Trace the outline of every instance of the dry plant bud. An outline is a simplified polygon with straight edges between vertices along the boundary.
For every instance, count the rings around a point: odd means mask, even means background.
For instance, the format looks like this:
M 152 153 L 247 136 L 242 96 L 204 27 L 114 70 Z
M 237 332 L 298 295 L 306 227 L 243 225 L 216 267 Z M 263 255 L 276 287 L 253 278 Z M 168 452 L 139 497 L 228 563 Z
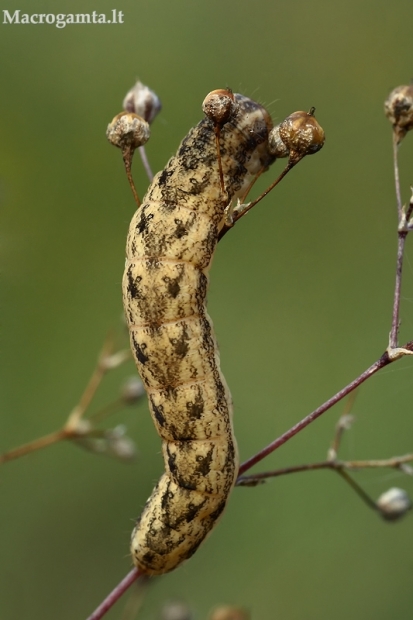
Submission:
M 401 465 L 400 463 L 399 469 L 404 473 L 408 475 L 413 476 L 413 468 L 410 464 L 406 463 L 402 463 Z
M 283 158 L 289 156 L 289 151 L 287 147 L 282 140 L 280 136 L 280 125 L 276 125 L 269 133 L 268 140 L 268 146 L 270 153 L 274 155 L 277 158 Z
M 184 603 L 177 601 L 172 601 L 164 605 L 161 612 L 160 620 L 193 620 L 193 615 L 191 611 L 188 606 Z
M 150 136 L 150 131 L 149 124 L 141 117 L 136 114 L 127 112 L 121 112 L 116 116 L 108 126 L 106 135 L 110 143 L 115 146 L 122 149 L 129 148 L 133 151 L 147 142 Z
M 129 351 L 125 350 L 121 350 L 111 355 L 107 356 L 100 361 L 101 368 L 106 372 L 116 368 L 123 364 L 126 360 L 130 359 L 130 355 Z
M 160 111 L 162 107 L 161 101 L 155 92 L 138 80 L 131 90 L 127 94 L 123 102 L 123 107 L 126 112 L 137 114 L 144 119 L 147 123 L 151 124 Z
M 393 130 L 399 144 L 409 130 L 413 129 L 413 84 L 396 87 L 390 94 L 386 100 L 384 105 L 385 113 L 387 117 L 393 125 Z
M 216 125 L 223 126 L 235 114 L 237 107 L 232 91 L 225 89 L 218 89 L 210 92 L 205 98 L 202 105 L 203 113 Z
M 244 609 L 238 607 L 230 606 L 220 606 L 213 611 L 210 617 L 210 620 L 249 620 L 250 616 Z
M 107 454 L 123 461 L 130 461 L 135 459 L 137 455 L 137 450 L 134 441 L 126 435 L 127 428 L 123 425 L 120 425 L 105 432 L 105 437 L 107 441 Z
M 355 416 L 350 414 L 343 414 L 339 419 L 337 425 L 337 429 L 350 430 L 355 420 Z
M 129 405 L 133 404 L 139 401 L 142 397 L 146 395 L 145 389 L 141 380 L 137 376 L 132 376 L 127 379 L 124 383 L 121 389 L 121 397 L 124 402 Z
M 320 150 L 324 144 L 325 140 L 325 132 L 314 117 L 315 108 L 311 108 L 310 112 L 298 111 L 287 117 L 279 126 L 279 136 L 290 152 L 290 159 L 294 159 L 298 160 L 307 155 L 313 154 Z
M 394 487 L 382 494 L 377 501 L 377 506 L 381 513 L 381 515 L 385 520 L 392 521 L 396 521 L 405 515 L 412 507 L 412 503 L 407 493 L 402 489 Z
M 136 457 L 137 453 L 136 447 L 132 439 L 126 436 L 126 429 L 122 424 L 114 429 L 110 429 L 104 432 L 103 436 L 97 437 L 90 436 L 78 437 L 74 440 L 78 445 L 92 453 L 105 456 L 114 457 L 123 461 L 131 461 Z

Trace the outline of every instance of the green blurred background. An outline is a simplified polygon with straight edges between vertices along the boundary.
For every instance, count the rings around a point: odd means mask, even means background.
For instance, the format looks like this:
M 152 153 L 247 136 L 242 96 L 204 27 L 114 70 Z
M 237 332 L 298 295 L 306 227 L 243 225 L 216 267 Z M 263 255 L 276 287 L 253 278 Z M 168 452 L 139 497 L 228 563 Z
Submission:
M 0 446 L 3 451 L 60 427 L 85 386 L 106 333 L 113 327 L 120 332 L 122 274 L 126 231 L 135 207 L 123 171 L 120 153 L 106 143 L 105 126 L 120 109 L 124 95 L 138 77 L 157 91 L 165 107 L 153 126 L 147 151 L 154 170 L 161 169 L 189 128 L 201 118 L 201 101 L 211 89 L 228 86 L 266 104 L 275 120 L 314 105 L 328 138 L 324 150 L 306 160 L 219 245 L 212 270 L 209 303 L 220 345 L 223 370 L 234 397 L 236 431 L 242 459 L 246 459 L 345 385 L 379 357 L 387 344 L 394 284 L 396 215 L 392 173 L 391 130 L 381 110 L 388 91 L 412 78 L 411 26 L 413 11 L 411 0 L 284 1 L 137 1 L 75 0 L 70 3 L 9 0 L 8 11 L 66 13 L 123 10 L 126 23 L 116 26 L 0 26 L 1 282 L 1 395 Z M 218 602 L 246 606 L 255 620 L 380 620 L 413 618 L 412 518 L 390 526 L 373 514 L 340 478 L 329 472 L 314 472 L 280 478 L 254 489 L 236 488 L 220 526 L 185 566 L 152 584 L 140 617 L 157 620 L 162 603 L 171 599 L 185 600 L 202 620 Z M 107 424 L 125 423 L 141 454 L 132 466 L 96 456 L 64 443 L 3 466 L 0 471 L 0 620 L 83 620 L 130 568 L 128 549 L 131 528 L 162 469 L 159 443 L 144 403 L 115 415 Z M 404 359 L 368 382 L 359 392 L 353 411 L 358 419 L 342 445 L 342 458 L 383 458 L 412 451 L 412 361 Z M 256 468 L 261 470 L 324 459 L 342 403 Z M 393 485 L 413 493 L 412 478 L 386 470 L 357 474 L 357 478 L 374 498 Z M 402 307 L 402 342 L 413 337 L 413 250 L 408 239 Z M 122 380 L 134 372 L 132 363 L 108 375 L 97 396 L 94 409 L 116 397 Z M 408 137 L 400 150 L 403 197 L 407 201 L 413 176 L 413 139 Z M 141 196 L 148 185 L 137 158 L 134 173 Z M 108 620 L 120 619 L 124 600 L 107 615 Z M 263 178 L 257 193 L 277 174 L 275 169 Z

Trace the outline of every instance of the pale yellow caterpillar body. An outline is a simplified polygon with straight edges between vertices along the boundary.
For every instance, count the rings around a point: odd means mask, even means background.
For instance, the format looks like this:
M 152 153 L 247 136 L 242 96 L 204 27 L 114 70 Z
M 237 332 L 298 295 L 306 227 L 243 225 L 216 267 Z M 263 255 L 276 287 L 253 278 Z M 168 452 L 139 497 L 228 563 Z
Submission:
M 147 392 L 152 418 L 162 441 L 165 471 L 147 502 L 132 534 L 131 550 L 134 563 L 144 573 L 155 575 L 170 571 L 192 555 L 220 517 L 236 479 L 238 468 L 237 449 L 232 426 L 232 399 L 220 368 L 219 354 L 211 321 L 206 310 L 208 273 L 227 209 L 237 197 L 242 197 L 255 174 L 271 165 L 274 159 L 268 149 L 268 133 L 272 126 L 271 117 L 261 105 L 241 95 L 234 95 L 236 108 L 229 121 L 221 127 L 219 139 L 225 193 L 220 182 L 214 123 L 206 118 L 190 131 L 163 171 L 156 175 L 130 225 L 123 288 L 124 303 L 134 357 Z

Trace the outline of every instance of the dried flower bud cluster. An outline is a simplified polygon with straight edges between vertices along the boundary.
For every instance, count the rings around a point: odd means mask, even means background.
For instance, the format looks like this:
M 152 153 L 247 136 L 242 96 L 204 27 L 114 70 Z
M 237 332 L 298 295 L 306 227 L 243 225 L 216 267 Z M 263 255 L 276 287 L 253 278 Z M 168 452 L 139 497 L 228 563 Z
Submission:
M 116 458 L 122 461 L 131 461 L 137 456 L 137 450 L 135 444 L 131 438 L 126 435 L 126 426 L 120 425 L 112 429 L 105 430 L 101 436 L 96 436 L 85 434 L 74 439 L 76 444 L 92 453 Z M 89 433 L 93 433 L 93 429 L 89 429 Z
M 292 114 L 270 132 L 270 150 L 278 157 L 286 157 L 285 156 L 280 140 L 284 145 L 288 152 L 291 161 L 298 161 L 305 156 L 313 154 L 320 150 L 324 144 L 325 140 L 325 132 L 314 117 L 315 108 L 311 108 L 310 112 L 298 111 Z
M 396 87 L 389 95 L 384 104 L 385 114 L 392 124 L 394 133 L 397 139 L 397 143 L 400 143 L 408 131 L 413 128 L 413 84 Z
M 202 105 L 203 112 L 215 125 L 222 126 L 235 114 L 237 107 L 232 91 L 225 89 L 216 89 L 218 90 L 211 91 L 205 98 Z
M 123 102 L 123 109 L 127 112 L 136 114 L 144 119 L 147 123 L 151 124 L 160 111 L 162 107 L 161 101 L 155 92 L 138 80 L 131 90 L 127 94 Z
M 134 113 L 122 112 L 116 116 L 108 126 L 106 135 L 110 143 L 123 150 L 127 148 L 134 150 L 140 146 L 144 145 L 148 140 L 150 136 L 150 131 L 149 124 L 141 117 Z
M 380 511 L 381 515 L 385 520 L 392 521 L 396 521 L 405 515 L 412 507 L 412 503 L 407 493 L 402 489 L 394 487 L 382 494 L 377 501 L 377 506 Z

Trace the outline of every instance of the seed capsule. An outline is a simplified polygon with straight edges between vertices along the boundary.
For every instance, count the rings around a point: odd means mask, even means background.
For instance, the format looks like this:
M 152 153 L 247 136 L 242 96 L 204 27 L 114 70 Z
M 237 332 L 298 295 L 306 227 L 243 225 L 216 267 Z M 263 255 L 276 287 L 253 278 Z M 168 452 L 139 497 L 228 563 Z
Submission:
M 391 521 L 397 520 L 404 516 L 412 507 L 412 503 L 407 493 L 402 489 L 394 487 L 382 494 L 377 501 L 377 506 L 381 512 L 381 516 L 386 520 Z
M 397 139 L 397 143 L 400 143 L 408 131 L 413 128 L 413 84 L 396 87 L 389 95 L 385 102 L 384 107 L 385 113 L 387 117 L 393 125 L 393 130 Z
M 122 149 L 129 148 L 133 150 L 145 144 L 148 140 L 150 136 L 150 131 L 149 124 L 141 117 L 134 113 L 122 112 L 116 116 L 108 126 L 106 135 L 111 144 Z
M 279 134 L 283 142 L 290 152 L 290 159 L 300 159 L 305 156 L 313 154 L 320 150 L 324 144 L 325 140 L 325 132 L 314 117 L 315 108 L 311 108 L 310 112 L 298 111 L 287 117 L 279 126 Z
M 162 108 L 162 104 L 155 92 L 138 80 L 131 90 L 127 94 L 123 102 L 123 107 L 125 111 L 134 113 L 142 117 L 147 123 L 151 124 Z
M 218 90 L 211 91 L 205 98 L 202 105 L 203 113 L 215 124 L 221 126 L 225 124 L 235 113 L 237 106 L 232 91 L 224 89 L 216 89 Z

